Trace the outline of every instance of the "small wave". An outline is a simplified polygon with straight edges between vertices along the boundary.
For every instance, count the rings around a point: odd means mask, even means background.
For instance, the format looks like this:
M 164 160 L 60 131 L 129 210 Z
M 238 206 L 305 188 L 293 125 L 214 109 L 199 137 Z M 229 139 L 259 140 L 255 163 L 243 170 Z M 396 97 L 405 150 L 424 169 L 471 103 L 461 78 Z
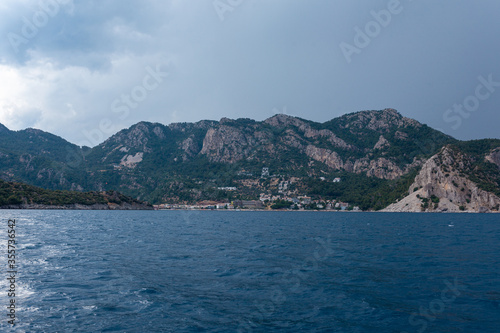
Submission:
M 83 306 L 83 309 L 87 311 L 93 311 L 97 309 L 97 306 L 93 305 L 88 305 L 90 306 Z
M 36 244 L 30 243 L 25 244 L 21 243 L 18 247 L 18 248 L 20 251 L 25 250 L 35 250 L 41 248 L 43 245 L 40 243 Z

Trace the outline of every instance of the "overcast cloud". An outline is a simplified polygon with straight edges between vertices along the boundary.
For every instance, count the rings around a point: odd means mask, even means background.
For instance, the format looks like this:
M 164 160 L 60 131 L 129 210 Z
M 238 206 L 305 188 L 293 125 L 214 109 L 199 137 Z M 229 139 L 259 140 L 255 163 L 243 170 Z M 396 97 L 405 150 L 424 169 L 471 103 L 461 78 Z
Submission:
M 362 1 L 340 0 L 203 0 L 193 1 L 171 0 L 2 0 L 0 9 L 0 122 L 13 130 L 33 127 L 51 132 L 77 144 L 95 145 L 119 130 L 143 120 L 168 124 L 172 122 L 244 117 L 262 120 L 280 112 L 322 122 L 349 112 L 381 109 L 389 107 L 460 139 L 499 138 L 500 72 L 500 45 L 497 34 L 500 30 L 500 4 L 498 0 L 469 1 L 461 0 L 378 0 Z

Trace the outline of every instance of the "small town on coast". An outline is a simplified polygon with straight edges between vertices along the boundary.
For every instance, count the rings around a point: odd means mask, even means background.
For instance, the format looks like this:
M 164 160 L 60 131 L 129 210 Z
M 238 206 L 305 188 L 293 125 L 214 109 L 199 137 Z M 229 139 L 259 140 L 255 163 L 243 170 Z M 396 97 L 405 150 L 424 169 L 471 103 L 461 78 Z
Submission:
M 292 190 L 291 185 L 297 180 L 293 177 L 289 180 L 280 180 L 284 178 L 278 176 L 269 174 L 269 168 L 265 167 L 262 170 L 261 179 L 270 179 L 270 183 L 275 185 L 273 190 L 261 192 L 258 200 L 222 200 L 218 201 L 212 200 L 202 200 L 194 204 L 168 203 L 154 205 L 155 210 L 292 210 L 296 211 L 313 210 L 338 211 L 362 211 L 359 207 L 335 199 L 331 200 L 314 199 L 310 196 L 298 194 L 298 190 Z M 230 186 L 232 187 L 217 187 L 218 190 L 230 192 L 236 192 L 239 188 Z M 342 178 L 337 177 L 332 180 L 333 183 L 340 183 Z M 320 180 L 326 181 L 325 177 L 320 177 Z

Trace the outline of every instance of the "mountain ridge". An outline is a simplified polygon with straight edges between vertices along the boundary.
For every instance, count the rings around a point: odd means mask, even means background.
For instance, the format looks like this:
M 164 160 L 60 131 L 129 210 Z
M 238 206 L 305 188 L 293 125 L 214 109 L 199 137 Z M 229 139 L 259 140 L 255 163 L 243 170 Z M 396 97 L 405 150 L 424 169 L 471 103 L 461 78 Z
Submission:
M 432 156 L 439 153 L 443 146 L 452 144 L 475 155 L 479 154 L 472 145 L 468 145 L 415 120 L 403 116 L 393 109 L 354 112 L 320 123 L 279 113 L 262 121 L 245 118 L 233 119 L 223 118 L 219 121 L 203 120 L 193 123 L 174 123 L 167 125 L 143 121 L 120 131 L 93 148 L 76 146 L 58 137 L 62 141 L 58 141 L 45 132 L 28 131 L 22 136 L 0 130 L 4 143 L 10 134 L 19 144 L 0 144 L 0 179 L 21 181 L 50 189 L 90 191 L 117 190 L 133 197 L 155 203 L 170 202 L 184 203 L 209 200 L 257 199 L 262 192 L 278 194 L 277 180 L 295 179 L 292 195 L 312 195 L 322 199 L 337 195 L 338 199 L 348 198 L 365 209 L 380 209 L 392 204 L 386 198 L 399 199 L 409 189 L 401 190 L 401 185 L 411 181 L 407 178 L 418 172 Z M 486 162 L 498 166 L 500 154 L 494 139 Z M 341 193 L 326 183 L 341 176 L 350 184 Z M 493 192 L 499 185 L 476 179 Z M 261 177 L 262 168 L 270 169 L 270 176 Z M 328 181 L 321 185 L 315 181 L 322 177 Z M 219 190 L 228 187 L 237 187 L 237 191 Z M 32 149 L 37 145 L 44 147 L 40 152 Z M 356 192 L 362 188 L 371 195 Z

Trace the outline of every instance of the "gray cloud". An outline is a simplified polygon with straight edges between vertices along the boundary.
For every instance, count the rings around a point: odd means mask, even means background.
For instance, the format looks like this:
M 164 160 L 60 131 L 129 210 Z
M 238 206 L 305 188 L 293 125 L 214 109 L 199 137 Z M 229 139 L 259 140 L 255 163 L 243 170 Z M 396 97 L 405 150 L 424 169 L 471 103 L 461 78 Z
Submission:
M 471 111 L 456 112 L 453 104 L 463 104 L 475 91 L 480 76 L 500 82 L 500 65 L 496 59 L 500 49 L 494 35 L 500 26 L 496 16 L 500 7 L 497 1 L 419 1 L 401 0 L 388 22 L 377 21 L 397 0 L 354 2 L 349 1 L 249 0 L 237 1 L 219 0 L 231 9 L 223 12 L 221 21 L 212 0 L 191 2 L 177 0 L 165 1 L 77 1 L 62 0 L 58 11 L 15 51 L 9 42 L 9 32 L 21 36 L 25 18 L 32 21 L 40 6 L 38 1 L 19 2 L 8 0 L 0 6 L 0 35 L 5 38 L 0 47 L 0 75 L 11 80 L 0 85 L 0 122 L 15 129 L 33 126 L 55 133 L 75 143 L 90 142 L 88 133 L 94 133 L 94 142 L 107 137 L 114 132 L 142 120 L 163 122 L 245 117 L 265 119 L 278 110 L 317 121 L 325 121 L 347 112 L 392 107 L 409 116 L 461 139 L 498 137 L 500 87 L 496 88 Z M 358 49 L 348 62 L 341 48 L 342 42 L 356 47 L 356 26 L 368 36 L 369 44 Z M 156 67 L 168 73 L 154 89 L 144 89 L 144 81 L 152 83 L 147 77 Z M 124 106 L 123 96 L 134 95 L 126 112 L 116 112 L 118 106 Z

